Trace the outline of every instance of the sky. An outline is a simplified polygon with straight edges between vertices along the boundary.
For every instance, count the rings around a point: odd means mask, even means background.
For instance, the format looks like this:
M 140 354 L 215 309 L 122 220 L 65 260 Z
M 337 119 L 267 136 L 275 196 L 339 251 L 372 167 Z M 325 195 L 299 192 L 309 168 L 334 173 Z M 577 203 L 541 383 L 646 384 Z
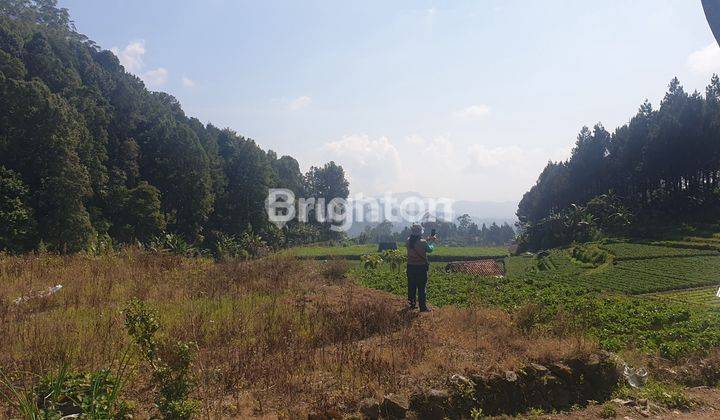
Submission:
M 703 91 L 714 71 L 720 73 L 720 51 L 705 20 L 700 0 L 609 0 L 598 2 L 569 0 L 383 1 L 295 1 L 59 0 L 60 6 L 68 8 L 79 32 L 116 53 L 127 70 L 144 80 L 149 89 L 168 92 L 178 98 L 187 114 L 254 139 L 261 147 L 297 158 L 303 170 L 334 160 L 345 168 L 351 183 L 351 194 L 378 195 L 387 192 L 416 191 L 426 196 L 479 201 L 518 201 L 534 183 L 548 160 L 566 160 L 582 126 L 601 122 L 609 131 L 627 122 L 646 98 L 657 107 L 672 77 L 677 76 L 687 91 Z

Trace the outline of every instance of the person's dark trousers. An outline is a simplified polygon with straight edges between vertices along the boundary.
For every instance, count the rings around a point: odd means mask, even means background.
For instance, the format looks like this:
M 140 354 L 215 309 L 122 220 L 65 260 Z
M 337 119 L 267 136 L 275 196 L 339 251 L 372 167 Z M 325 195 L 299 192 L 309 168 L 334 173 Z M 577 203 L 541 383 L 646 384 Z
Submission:
M 407 264 L 408 290 L 408 304 L 413 308 L 418 301 L 421 310 L 427 309 L 426 296 L 426 290 L 428 279 L 428 267 L 425 265 L 413 265 Z M 416 294 L 418 300 L 416 301 Z

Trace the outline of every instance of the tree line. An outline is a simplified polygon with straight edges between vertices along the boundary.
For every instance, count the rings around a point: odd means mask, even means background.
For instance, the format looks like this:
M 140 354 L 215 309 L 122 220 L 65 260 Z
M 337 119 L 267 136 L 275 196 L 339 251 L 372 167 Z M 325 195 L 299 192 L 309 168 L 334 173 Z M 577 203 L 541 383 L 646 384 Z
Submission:
M 176 98 L 163 92 L 149 92 L 139 78 L 125 71 L 116 56 L 76 31 L 66 9 L 58 8 L 55 0 L 1 0 L 0 5 L 0 203 L 0 250 L 19 252 L 40 248 L 68 252 L 83 250 L 102 241 L 117 243 L 147 242 L 167 232 L 196 244 L 253 232 L 274 246 L 325 239 L 331 234 L 327 226 L 291 223 L 280 231 L 268 222 L 264 204 L 269 187 L 291 188 L 298 196 L 312 195 L 329 199 L 348 196 L 348 185 L 343 168 L 331 162 L 302 173 L 296 159 L 261 149 L 253 140 L 186 116 Z
M 579 208 L 596 199 L 593 204 L 603 203 L 607 205 L 601 213 L 613 210 L 623 223 L 609 222 L 612 227 L 624 226 L 629 229 L 655 224 L 709 221 L 717 218 L 720 202 L 720 79 L 714 74 L 704 93 L 685 91 L 677 78 L 673 79 L 657 110 L 646 100 L 630 121 L 610 133 L 599 123 L 592 130 L 585 126 L 581 129 L 571 156 L 567 161 L 549 162 L 538 178 L 537 182 L 523 197 L 516 214 L 526 230 L 538 224 L 561 218 L 573 212 L 578 220 L 585 218 L 584 222 L 594 222 L 596 215 L 578 213 Z
M 427 221 L 422 223 L 425 235 L 428 236 L 434 228 L 443 245 L 458 246 L 500 246 L 510 244 L 516 237 L 515 229 L 506 222 L 499 225 L 494 222 L 488 227 L 484 222 L 480 227 L 467 213 L 456 218 L 455 222 L 439 220 L 433 222 Z M 393 223 L 387 220 L 378 224 L 366 227 L 355 240 L 360 244 L 382 242 L 404 242 L 410 235 L 410 228 L 406 226 L 395 233 Z

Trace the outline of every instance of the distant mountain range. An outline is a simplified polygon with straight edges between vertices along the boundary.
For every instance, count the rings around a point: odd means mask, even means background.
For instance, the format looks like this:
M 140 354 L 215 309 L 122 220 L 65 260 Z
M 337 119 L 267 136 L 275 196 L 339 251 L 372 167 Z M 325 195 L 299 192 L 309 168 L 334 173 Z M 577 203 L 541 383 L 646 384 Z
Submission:
M 470 215 L 473 221 L 480 226 L 484 223 L 486 225 L 507 223 L 512 226 L 517 220 L 515 213 L 517 209 L 518 202 L 514 201 L 495 202 L 487 201 L 479 201 L 459 200 L 452 203 L 452 216 L 442 209 L 434 214 L 429 214 L 433 218 L 454 221 L 458 217 L 464 214 Z M 403 218 L 400 211 L 400 204 L 405 200 L 409 198 L 416 198 L 425 202 L 430 199 L 417 192 L 403 192 L 392 194 L 393 202 L 391 213 L 393 215 L 390 220 L 394 226 L 394 231 L 399 231 L 410 224 L 414 221 Z M 367 226 L 377 225 L 378 221 L 359 221 L 354 223 L 352 227 L 348 232 L 349 236 L 352 237 L 359 235 Z M 381 205 L 386 205 L 382 201 L 382 197 L 378 197 L 381 201 Z

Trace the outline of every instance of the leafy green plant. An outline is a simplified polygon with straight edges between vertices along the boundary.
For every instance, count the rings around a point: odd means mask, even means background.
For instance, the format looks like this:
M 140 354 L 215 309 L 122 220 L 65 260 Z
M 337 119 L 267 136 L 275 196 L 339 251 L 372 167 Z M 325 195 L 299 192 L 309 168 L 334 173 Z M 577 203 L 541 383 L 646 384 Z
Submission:
M 383 262 L 382 255 L 374 253 L 372 254 L 366 254 L 361 256 L 361 263 L 363 268 L 368 269 L 377 269 Z
M 212 251 L 216 259 L 220 261 L 230 260 L 238 258 L 245 259 L 249 257 L 249 253 L 243 249 L 242 245 L 238 239 L 234 236 L 225 234 L 221 232 L 218 232 L 211 244 Z
M 197 249 L 186 241 L 182 236 L 175 234 L 168 233 L 154 238 L 149 243 L 148 247 L 151 251 L 159 253 L 169 253 L 175 255 L 190 256 L 194 256 L 198 254 Z
M 386 250 L 382 252 L 381 257 L 384 262 L 388 263 L 390 267 L 394 270 L 399 269 L 403 264 L 407 262 L 407 258 L 406 253 L 400 250 Z
M 248 228 L 245 232 L 244 231 L 238 240 L 240 245 L 240 248 L 251 257 L 256 258 L 266 255 L 270 250 L 267 245 L 260 235 L 256 234 L 249 225 Z
M 7 398 L 24 418 L 37 419 L 59 419 L 68 416 L 79 416 L 96 419 L 132 419 L 133 409 L 132 405 L 121 399 L 120 394 L 124 381 L 127 359 L 124 357 L 116 374 L 112 373 L 108 368 L 88 373 L 72 373 L 65 364 L 55 373 L 43 377 L 37 385 L 29 392 L 16 388 L 3 376 L 3 383 L 10 392 L 11 397 Z
M 158 392 L 156 399 L 156 406 L 165 419 L 190 419 L 199 407 L 198 402 L 190 398 L 190 394 L 194 386 L 191 369 L 193 354 L 191 350 L 191 343 L 177 342 L 169 350 L 165 356 L 161 356 L 161 348 L 155 336 L 160 328 L 157 313 L 146 306 L 144 302 L 134 298 L 127 305 L 125 309 L 125 322 L 128 333 L 133 339 L 153 371 L 153 379 Z

